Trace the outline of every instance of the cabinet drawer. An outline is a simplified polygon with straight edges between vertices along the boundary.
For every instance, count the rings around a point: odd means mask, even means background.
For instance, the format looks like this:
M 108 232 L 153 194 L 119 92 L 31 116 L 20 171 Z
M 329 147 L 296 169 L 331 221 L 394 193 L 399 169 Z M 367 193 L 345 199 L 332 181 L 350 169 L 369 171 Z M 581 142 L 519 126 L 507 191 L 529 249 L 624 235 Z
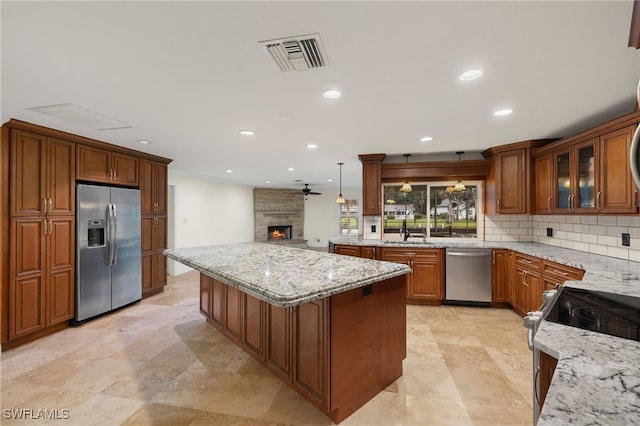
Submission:
M 542 270 L 542 259 L 538 258 L 517 253 L 515 261 L 516 266 L 520 266 L 530 271 L 534 271 L 541 272 Z
M 553 277 L 562 280 L 581 280 L 584 273 L 584 271 L 580 269 L 564 265 L 549 261 L 544 261 L 543 268 L 543 272 L 545 276 Z
M 408 247 L 409 248 L 382 248 L 381 253 L 381 260 L 394 262 L 419 261 L 427 261 L 438 262 L 441 257 L 441 249 L 428 249 Z

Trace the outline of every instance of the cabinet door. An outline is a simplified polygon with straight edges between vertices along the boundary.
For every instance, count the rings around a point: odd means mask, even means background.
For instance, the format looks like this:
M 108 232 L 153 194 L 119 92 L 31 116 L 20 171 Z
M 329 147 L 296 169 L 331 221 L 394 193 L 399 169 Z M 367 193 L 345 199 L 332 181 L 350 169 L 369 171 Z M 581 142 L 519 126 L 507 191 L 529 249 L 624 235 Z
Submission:
M 44 214 L 46 209 L 46 171 L 45 150 L 46 138 L 40 135 L 19 131 L 11 131 L 11 195 L 10 200 L 12 216 L 31 216 Z
M 521 214 L 528 213 L 526 199 L 527 195 L 526 176 L 527 171 L 526 166 L 526 161 L 527 153 L 525 149 L 520 149 L 510 152 L 500 153 L 495 156 L 496 166 L 496 212 L 502 214 Z
M 167 165 L 162 163 L 154 163 L 154 169 L 153 174 L 154 178 L 153 182 L 155 198 L 156 208 L 156 214 L 166 215 L 167 211 L 167 193 L 168 189 L 167 184 Z
M 361 247 L 360 250 L 362 259 L 363 258 L 372 259 L 376 259 L 376 247 Z
M 227 286 L 217 280 L 212 279 L 210 290 L 211 291 L 210 316 L 212 325 L 221 330 L 224 328 L 225 318 L 225 308 L 226 290 Z
M 10 261 L 9 314 L 10 319 L 9 338 L 16 338 L 42 329 L 46 326 L 45 297 L 45 273 L 46 263 L 45 256 L 46 234 L 48 227 L 47 219 L 40 218 L 32 219 L 26 218 L 18 218 L 11 221 Z
M 555 165 L 554 169 L 555 183 L 555 202 L 554 211 L 557 213 L 562 212 L 566 213 L 570 212 L 570 204 L 572 192 L 571 183 L 571 175 L 570 171 L 571 167 L 570 156 L 569 150 L 564 152 L 556 153 L 554 156 L 554 161 Z
M 439 263 L 431 261 L 418 261 L 416 260 L 411 262 L 413 276 L 411 293 L 410 298 L 421 299 L 432 299 L 439 300 L 443 299 L 442 292 L 442 268 Z
M 265 314 L 266 303 L 246 293 L 242 293 L 243 303 L 243 315 L 242 346 L 248 351 L 252 353 L 259 359 L 264 361 L 265 349 Z
M 292 325 L 291 321 L 293 316 L 290 308 L 277 307 L 270 304 L 267 305 L 267 331 L 266 354 L 266 363 L 269 368 L 286 381 L 291 380 L 292 369 L 291 348 Z
M 541 157 L 535 158 L 534 162 L 535 184 L 535 189 L 534 206 L 536 214 L 548 214 L 553 213 L 553 207 L 554 203 L 553 198 L 553 157 L 550 153 Z
M 362 161 L 363 173 L 363 215 L 381 215 L 381 161 Z
M 492 270 L 492 298 L 493 302 L 508 302 L 511 298 L 509 293 L 511 286 L 510 280 L 511 274 L 511 268 L 509 255 L 510 251 L 509 250 L 493 249 Z
M 114 183 L 131 186 L 138 186 L 139 182 L 138 173 L 138 158 L 123 154 L 114 152 L 112 153 L 111 166 L 113 170 L 112 179 Z
M 224 330 L 228 337 L 239 344 L 241 341 L 242 307 L 242 292 L 235 288 L 234 287 L 226 286 L 225 291 L 225 299 L 224 314 L 225 318 L 224 325 Z
M 167 277 L 166 258 L 163 254 L 163 252 L 166 248 L 167 244 L 166 235 L 167 237 L 167 219 L 155 217 L 154 220 L 152 244 L 154 256 L 153 257 L 153 267 L 152 286 L 155 288 L 159 288 L 166 285 Z
M 48 202 L 47 215 L 73 215 L 75 211 L 75 144 L 66 141 L 54 139 L 50 139 L 47 148 L 47 192 Z
M 327 299 L 322 299 L 317 301 L 305 303 L 294 308 L 294 366 L 293 383 L 308 396 L 320 402 L 326 407 L 328 406 L 328 386 L 329 382 L 328 361 L 328 344 L 325 340 L 329 335 L 329 322 L 328 318 Z
M 147 160 L 140 160 L 140 175 L 139 173 L 140 185 L 141 213 L 142 215 L 155 213 L 155 204 L 153 191 L 153 187 L 154 163 Z
M 571 186 L 572 190 L 571 210 L 578 213 L 596 213 L 596 204 L 597 166 L 599 160 L 598 155 L 598 139 L 596 138 L 578 145 L 573 148 L 574 159 L 573 160 L 573 174 Z
M 83 180 L 108 183 L 111 182 L 112 171 L 110 161 L 110 152 L 106 150 L 78 144 L 76 147 L 76 179 Z
M 524 280 L 525 272 L 522 268 L 516 267 L 515 272 L 514 292 L 512 300 L 512 305 L 517 312 L 524 315 L 528 312 L 528 290 Z
M 199 297 L 200 305 L 200 312 L 205 318 L 209 319 L 210 315 L 210 305 L 211 301 L 210 299 L 212 278 L 209 277 L 201 273 L 200 276 L 200 299 Z
M 75 254 L 74 246 L 75 238 L 75 219 L 71 217 L 55 217 L 48 220 L 46 253 L 47 257 L 46 264 L 48 273 L 46 283 L 46 301 L 47 325 L 53 325 L 70 319 L 74 316 L 75 300 L 75 278 L 74 274 Z
M 358 246 L 340 245 L 336 245 L 334 249 L 334 253 L 342 255 L 344 255 L 356 257 L 360 257 L 360 247 Z
M 636 213 L 637 209 L 635 197 L 635 186 L 630 172 L 629 157 L 630 147 L 635 127 L 634 125 L 600 136 L 599 168 L 600 176 L 599 192 L 597 194 L 597 203 L 600 213 Z
M 542 277 L 539 272 L 533 272 L 529 271 L 525 277 L 525 281 L 527 285 L 528 298 L 527 301 L 527 312 L 531 311 L 535 311 L 539 309 L 542 304 L 542 294 L 543 290 Z

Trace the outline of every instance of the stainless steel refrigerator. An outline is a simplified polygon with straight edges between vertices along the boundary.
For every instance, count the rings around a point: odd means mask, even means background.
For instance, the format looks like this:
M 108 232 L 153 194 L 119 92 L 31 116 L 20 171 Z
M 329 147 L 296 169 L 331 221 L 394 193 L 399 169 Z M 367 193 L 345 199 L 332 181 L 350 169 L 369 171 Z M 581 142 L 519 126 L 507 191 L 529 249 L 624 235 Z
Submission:
M 76 188 L 77 259 L 75 320 L 76 324 L 140 300 L 142 292 L 141 277 L 141 228 L 140 195 L 139 190 L 80 184 Z

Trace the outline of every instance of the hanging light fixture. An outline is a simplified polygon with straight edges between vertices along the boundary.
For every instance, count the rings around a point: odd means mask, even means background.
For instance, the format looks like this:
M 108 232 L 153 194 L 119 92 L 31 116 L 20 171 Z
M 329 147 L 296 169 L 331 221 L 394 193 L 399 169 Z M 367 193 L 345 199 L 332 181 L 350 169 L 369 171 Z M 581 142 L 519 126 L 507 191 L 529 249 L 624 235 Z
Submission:
M 459 178 L 457 182 L 454 187 L 454 190 L 458 192 L 461 192 L 466 190 L 466 187 L 462 181 L 460 177 Z M 461 155 L 464 154 L 464 151 L 459 151 L 455 154 L 458 155 L 458 159 L 459 161 L 461 159 Z
M 412 188 L 407 179 L 406 181 L 399 190 L 399 192 L 407 194 L 406 193 L 412 192 Z M 407 161 L 404 162 L 408 164 L 408 159 L 411 154 L 405 154 L 403 155 Z
M 341 171 L 342 165 L 345 163 L 339 162 L 341 163 L 336 163 L 339 165 L 340 169 L 340 182 L 339 180 L 340 190 L 339 195 L 335 202 L 338 204 L 345 204 L 346 202 L 342 194 L 341 186 L 342 182 L 341 175 Z

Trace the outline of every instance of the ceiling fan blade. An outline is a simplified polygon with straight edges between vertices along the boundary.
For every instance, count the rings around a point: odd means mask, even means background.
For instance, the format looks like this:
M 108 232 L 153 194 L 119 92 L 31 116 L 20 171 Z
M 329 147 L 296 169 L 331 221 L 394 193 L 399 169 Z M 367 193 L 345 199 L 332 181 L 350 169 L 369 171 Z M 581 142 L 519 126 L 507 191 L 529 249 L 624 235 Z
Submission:
M 320 195 L 323 193 L 315 192 L 309 192 L 310 195 Z

